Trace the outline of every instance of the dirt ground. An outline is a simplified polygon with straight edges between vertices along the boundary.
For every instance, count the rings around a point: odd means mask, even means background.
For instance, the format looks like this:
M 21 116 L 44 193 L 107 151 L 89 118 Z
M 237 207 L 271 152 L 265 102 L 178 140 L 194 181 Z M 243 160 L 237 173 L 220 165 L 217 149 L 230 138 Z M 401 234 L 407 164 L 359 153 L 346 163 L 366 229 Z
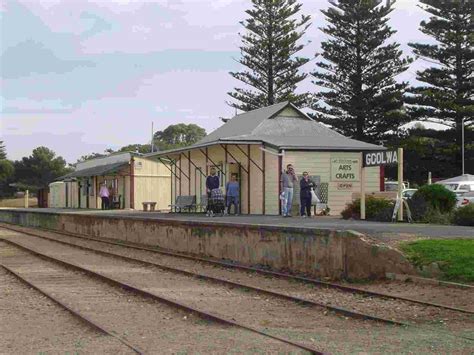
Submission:
M 76 318 L 58 305 L 35 290 L 30 288 L 2 268 L 0 270 L 0 354 L 90 354 L 94 353 L 109 354 L 133 354 L 133 352 L 115 339 L 100 333 Z
M 331 353 L 367 352 L 372 353 L 388 352 L 395 353 L 469 353 L 474 351 L 474 343 L 458 337 L 453 333 L 440 336 L 439 328 L 403 328 L 383 325 L 368 321 L 362 321 L 337 316 L 320 309 L 306 307 L 254 293 L 222 286 L 160 270 L 152 267 L 145 267 L 119 259 L 101 256 L 52 242 L 11 232 L 3 232 L 2 235 L 32 246 L 36 249 L 116 278 L 161 295 L 204 310 L 209 311 L 293 340 L 303 342 L 308 345 L 315 345 Z M 329 294 L 324 295 L 317 289 L 302 285 L 298 283 L 281 284 L 279 279 L 269 279 L 261 276 L 226 270 L 227 274 L 223 275 L 223 269 L 213 267 L 201 268 L 202 264 L 186 265 L 180 258 L 181 267 L 192 267 L 200 271 L 213 272 L 221 277 L 233 277 L 260 287 L 268 286 L 294 294 L 296 288 L 305 298 L 311 298 L 312 292 L 316 301 L 325 300 L 337 306 L 343 306 L 343 297 Z M 390 310 L 391 314 L 403 313 L 406 317 L 415 311 L 403 304 L 399 304 L 392 310 L 393 305 L 387 304 L 381 307 L 377 300 L 366 298 L 357 302 L 353 299 L 346 302 L 353 307 L 360 303 L 377 312 Z M 419 310 L 427 323 L 440 317 L 448 317 L 450 326 L 442 328 L 442 332 L 454 330 L 453 324 L 462 328 L 455 328 L 462 333 L 467 330 L 461 326 L 465 323 L 470 327 L 470 319 L 453 318 L 453 315 L 423 313 Z M 162 262 L 165 258 L 150 253 L 146 256 Z
M 282 343 L 236 328 L 205 321 L 193 315 L 170 307 L 163 304 L 114 287 L 75 271 L 69 270 L 50 262 L 42 260 L 16 248 L 2 245 L 1 256 L 3 261 L 26 278 L 42 287 L 78 311 L 129 341 L 148 354 L 195 353 L 230 353 L 236 348 L 244 352 L 255 353 L 272 352 L 299 353 L 299 351 Z
M 389 319 L 420 324 L 427 323 L 455 329 L 455 323 L 460 322 L 462 326 L 469 326 L 472 317 L 452 311 L 394 300 L 363 296 L 331 289 L 278 278 L 264 276 L 239 270 L 219 267 L 209 264 L 168 256 L 146 251 L 130 249 L 61 235 L 49 232 L 35 231 L 37 233 L 69 242 L 139 259 L 158 263 L 166 266 L 214 277 L 268 289 L 330 305 L 337 306 Z M 369 283 L 352 285 L 359 288 L 377 291 L 466 309 L 474 311 L 473 292 L 468 290 L 431 285 L 422 285 L 393 281 L 378 281 Z

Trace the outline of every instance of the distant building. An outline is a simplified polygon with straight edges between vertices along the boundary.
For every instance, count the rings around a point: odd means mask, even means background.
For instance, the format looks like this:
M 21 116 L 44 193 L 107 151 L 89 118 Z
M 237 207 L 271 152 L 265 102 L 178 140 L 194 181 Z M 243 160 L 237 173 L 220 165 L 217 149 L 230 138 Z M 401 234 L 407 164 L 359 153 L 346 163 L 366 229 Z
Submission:
M 111 188 L 114 201 L 114 207 L 121 209 L 142 209 L 142 202 L 157 202 L 156 209 L 167 209 L 171 202 L 171 172 L 169 164 L 163 160 L 159 162 L 131 152 L 122 152 L 99 158 L 91 159 L 77 164 L 75 171 L 60 178 L 49 185 L 50 189 L 48 207 L 71 208 L 89 208 L 94 209 L 101 208 L 101 200 L 99 196 L 99 187 L 102 182 L 106 182 L 107 186 Z

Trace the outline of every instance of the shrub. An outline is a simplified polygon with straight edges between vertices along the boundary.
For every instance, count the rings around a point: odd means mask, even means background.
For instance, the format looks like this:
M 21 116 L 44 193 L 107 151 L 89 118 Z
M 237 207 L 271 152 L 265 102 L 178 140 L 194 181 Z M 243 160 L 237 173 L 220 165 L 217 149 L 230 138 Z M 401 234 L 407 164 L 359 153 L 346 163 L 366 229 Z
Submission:
M 432 208 L 433 211 L 437 210 L 442 213 L 447 213 L 451 212 L 454 208 L 456 204 L 456 195 L 451 191 L 442 185 L 438 184 L 433 184 L 431 185 L 425 185 L 416 191 L 413 197 L 420 196 L 427 202 L 428 206 Z
M 379 220 L 386 221 L 388 213 L 390 215 L 388 219 L 389 221 L 391 218 L 391 214 L 393 211 L 394 206 L 394 202 L 386 199 L 373 197 L 370 196 L 366 198 L 366 220 Z M 360 198 L 351 203 L 347 204 L 345 209 L 341 213 L 343 219 L 360 219 Z
M 455 210 L 453 218 L 455 224 L 459 225 L 470 226 L 474 226 L 474 203 L 473 205 L 472 203 L 465 206 L 461 207 L 456 210 Z
M 391 207 L 386 207 L 381 209 L 381 210 L 376 212 L 375 217 L 374 215 L 373 220 L 378 221 L 384 222 L 388 222 L 392 221 L 392 218 L 394 206 L 389 206 Z
M 436 224 L 448 225 L 452 223 L 452 213 L 445 213 L 441 212 L 437 209 L 430 206 L 427 211 L 422 220 L 423 223 Z
M 410 209 L 411 214 L 413 221 L 417 222 L 422 221 L 426 214 L 428 209 L 428 204 L 424 198 L 421 194 L 416 195 L 418 194 L 414 193 L 416 194 L 411 198 L 407 200 L 408 205 Z M 406 214 L 406 209 L 404 209 L 404 213 Z

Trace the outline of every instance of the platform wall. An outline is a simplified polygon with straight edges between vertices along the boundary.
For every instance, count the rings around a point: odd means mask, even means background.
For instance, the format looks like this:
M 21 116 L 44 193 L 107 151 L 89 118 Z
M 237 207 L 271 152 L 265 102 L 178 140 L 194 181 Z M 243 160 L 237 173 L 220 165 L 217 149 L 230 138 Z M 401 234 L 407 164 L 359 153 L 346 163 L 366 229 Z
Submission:
M 414 273 L 412 267 L 398 251 L 384 246 L 378 245 L 358 233 L 297 228 L 284 228 L 201 222 L 189 222 L 165 219 L 157 220 L 91 215 L 75 213 L 57 213 L 17 210 L 0 210 L 0 221 L 32 227 L 39 227 L 97 237 L 121 240 L 201 256 L 229 260 L 251 266 L 263 266 L 278 270 L 285 270 L 319 277 L 360 279 L 385 277 L 386 272 L 399 273 Z

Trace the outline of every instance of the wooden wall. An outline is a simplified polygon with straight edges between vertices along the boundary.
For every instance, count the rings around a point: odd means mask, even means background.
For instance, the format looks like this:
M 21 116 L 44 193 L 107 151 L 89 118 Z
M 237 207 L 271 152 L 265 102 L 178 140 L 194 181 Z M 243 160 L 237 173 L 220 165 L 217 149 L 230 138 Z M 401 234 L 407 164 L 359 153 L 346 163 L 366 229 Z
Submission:
M 293 164 L 298 175 L 304 171 L 308 171 L 310 175 L 320 175 L 321 181 L 329 183 L 329 192 L 328 205 L 331 209 L 331 215 L 339 215 L 347 203 L 352 201 L 352 192 L 360 192 L 360 181 L 352 182 L 352 189 L 348 190 L 338 190 L 338 182 L 330 181 L 331 165 L 331 158 L 357 158 L 362 163 L 361 153 L 355 152 L 305 152 L 301 151 L 297 152 L 290 151 L 285 154 L 283 161 L 283 169 L 288 164 Z M 366 193 L 380 191 L 380 171 L 379 167 L 366 168 Z
M 163 163 L 148 159 L 136 157 L 134 159 L 134 209 L 138 210 L 142 209 L 142 202 L 157 202 L 156 208 L 161 210 L 168 209 L 171 202 L 171 172 Z

